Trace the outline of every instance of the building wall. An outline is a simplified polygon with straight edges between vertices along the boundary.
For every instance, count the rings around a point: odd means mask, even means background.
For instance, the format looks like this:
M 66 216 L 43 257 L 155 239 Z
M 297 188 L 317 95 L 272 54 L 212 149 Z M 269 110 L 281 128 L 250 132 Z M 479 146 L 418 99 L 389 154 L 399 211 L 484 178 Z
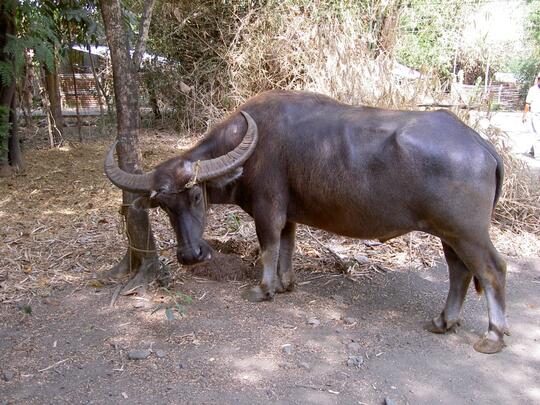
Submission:
M 75 76 L 79 104 L 79 108 L 99 108 L 100 100 L 99 93 L 96 87 L 95 81 L 92 74 L 83 74 L 77 73 Z M 76 104 L 75 87 L 73 81 L 73 76 L 70 74 L 59 74 L 60 82 L 62 106 L 64 108 L 76 108 Z

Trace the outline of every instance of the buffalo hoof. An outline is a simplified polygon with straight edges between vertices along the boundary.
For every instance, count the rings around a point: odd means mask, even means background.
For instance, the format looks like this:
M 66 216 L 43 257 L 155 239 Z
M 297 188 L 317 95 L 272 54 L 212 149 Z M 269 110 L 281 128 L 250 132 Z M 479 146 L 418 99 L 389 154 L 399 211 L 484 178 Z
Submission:
M 443 334 L 449 331 L 454 331 L 460 324 L 459 320 L 445 322 L 441 315 L 438 317 L 433 319 L 426 327 L 429 332 L 437 334 Z
M 289 271 L 285 273 L 280 275 L 281 292 L 290 292 L 294 290 L 296 282 L 296 278 L 292 270 L 289 270 Z
M 276 292 L 279 293 L 285 293 L 293 291 L 295 288 L 294 284 L 284 287 L 283 285 L 276 286 Z
M 247 290 L 242 293 L 242 297 L 247 300 L 251 302 L 259 302 L 272 300 L 275 294 L 265 290 L 260 286 L 256 286 L 252 288 Z
M 486 354 L 492 354 L 497 353 L 501 351 L 505 345 L 502 336 L 498 336 L 494 331 L 490 331 L 473 345 L 473 348 L 478 352 Z
M 278 293 L 284 293 L 293 291 L 295 288 L 295 283 L 290 281 L 284 282 L 281 280 L 277 282 L 276 291 Z

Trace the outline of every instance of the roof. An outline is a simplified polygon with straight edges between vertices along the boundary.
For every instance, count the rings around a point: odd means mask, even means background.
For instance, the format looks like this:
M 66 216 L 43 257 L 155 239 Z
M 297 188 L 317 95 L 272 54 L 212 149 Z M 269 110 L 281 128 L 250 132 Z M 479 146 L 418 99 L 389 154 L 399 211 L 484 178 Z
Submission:
M 91 54 L 96 55 L 102 58 L 109 58 L 109 47 L 104 45 L 91 45 L 90 50 Z M 145 63 L 146 62 L 157 60 L 158 62 L 163 63 L 167 61 L 167 59 L 163 57 L 152 54 L 145 52 L 142 59 Z M 71 48 L 80 52 L 89 53 L 88 47 L 76 44 Z M 134 50 L 130 50 L 130 54 L 133 55 Z
M 496 72 L 494 75 L 494 79 L 496 82 L 503 83 L 517 83 L 518 81 L 517 77 L 512 73 L 508 72 Z

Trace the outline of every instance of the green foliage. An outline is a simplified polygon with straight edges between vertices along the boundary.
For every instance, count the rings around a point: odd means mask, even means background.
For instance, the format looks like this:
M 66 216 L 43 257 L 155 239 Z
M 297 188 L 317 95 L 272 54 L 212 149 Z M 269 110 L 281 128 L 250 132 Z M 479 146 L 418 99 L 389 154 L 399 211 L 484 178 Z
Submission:
M 460 40 L 465 16 L 478 1 L 450 0 L 442 2 L 435 2 L 427 0 L 411 0 L 402 10 L 400 29 L 401 33 L 397 49 L 397 57 L 404 64 L 417 69 L 429 67 L 437 71 L 443 76 L 447 76 L 452 70 L 452 61 Z
M 241 221 L 238 215 L 234 213 L 232 213 L 227 216 L 226 220 L 227 226 L 228 231 L 234 232 L 238 232 L 241 226 Z
M 4 50 L 11 57 L 11 62 L 4 61 L 0 62 L 0 79 L 4 85 L 8 85 L 14 79 L 19 77 L 25 61 L 25 54 L 28 50 L 32 50 L 34 54 L 34 62 L 43 65 L 49 70 L 54 70 L 55 58 L 60 55 L 64 55 L 71 45 L 67 39 L 71 37 L 74 42 L 84 43 L 89 42 L 96 43 L 103 31 L 98 23 L 97 10 L 93 3 L 88 1 L 77 1 L 45 0 L 37 2 L 33 0 L 21 0 L 16 9 L 16 18 L 17 36 L 9 38 Z M 16 7 L 16 2 L 12 2 L 12 7 Z
M 41 12 L 42 7 L 34 2 L 29 1 L 21 1 L 15 11 L 15 20 L 17 36 L 8 36 L 8 40 L 3 50 L 8 56 L 10 60 L 0 62 L 0 77 L 3 85 L 7 85 L 20 76 L 22 67 L 25 61 L 25 54 L 27 50 L 33 50 L 35 60 L 51 69 L 54 65 L 54 48 L 59 45 L 59 40 L 53 28 L 53 21 L 48 15 Z M 14 2 L 13 7 L 16 6 Z
M 32 315 L 32 308 L 31 306 L 27 304 L 22 306 L 21 311 L 26 315 Z
M 61 1 L 55 8 L 56 18 L 56 29 L 59 36 L 63 39 L 62 44 L 64 49 L 69 47 L 68 38 L 71 37 L 74 42 L 83 43 L 98 43 L 99 38 L 103 38 L 104 35 L 103 28 L 99 22 L 100 20 L 97 8 L 90 1 L 80 1 L 73 0 L 69 1 Z
M 53 69 L 54 65 L 54 43 L 48 42 L 34 33 L 28 36 L 15 38 L 11 37 L 3 50 L 12 57 L 14 69 L 13 75 L 18 76 L 20 68 L 24 63 L 24 56 L 27 49 L 32 49 L 34 52 L 34 57 L 36 61 L 45 65 L 49 69 Z
M 14 71 L 12 62 L 6 61 L 0 61 L 0 82 L 1 82 L 3 86 L 8 87 L 13 79 L 14 75 Z
M 512 59 L 524 59 L 527 54 L 527 45 L 518 33 L 524 24 L 523 17 L 526 7 L 523 1 L 506 0 L 507 11 L 503 12 L 494 2 L 487 0 L 448 0 L 443 2 L 427 0 L 411 0 L 402 10 L 400 31 L 398 43 L 397 56 L 401 62 L 417 69 L 425 68 L 435 72 L 442 78 L 449 77 L 453 70 L 465 72 L 465 83 L 473 83 L 480 77 L 485 78 L 487 68 L 489 65 L 489 74 L 506 69 Z M 536 24 L 540 29 L 540 11 L 536 16 Z M 506 23 L 508 27 L 498 27 Z M 529 3 L 540 3 L 540 0 Z
M 528 12 L 526 30 L 529 37 L 534 41 L 537 48 L 540 48 L 540 0 L 527 0 Z
M 529 87 L 536 82 L 535 78 L 540 69 L 540 0 L 527 0 L 527 12 L 525 24 L 525 36 L 524 41 L 528 46 L 528 53 L 525 55 L 518 55 L 511 59 L 507 64 L 507 70 L 513 73 L 517 78 L 521 86 L 521 93 L 524 98 Z
M 518 82 L 521 86 L 521 95 L 524 99 L 530 86 L 534 84 L 537 81 L 535 79 L 537 74 L 540 69 L 540 61 L 538 57 L 534 55 L 530 55 L 529 57 L 522 59 L 517 59 L 512 61 L 508 66 L 508 70 L 513 73 L 517 78 Z
M 185 305 L 190 305 L 193 301 L 192 297 L 188 295 L 181 292 L 175 292 L 170 290 L 166 288 L 162 288 L 165 294 L 169 296 L 169 303 L 161 303 L 152 310 L 151 315 L 163 309 L 166 317 L 169 322 L 175 320 L 175 311 L 182 316 L 184 316 L 186 312 L 186 308 Z

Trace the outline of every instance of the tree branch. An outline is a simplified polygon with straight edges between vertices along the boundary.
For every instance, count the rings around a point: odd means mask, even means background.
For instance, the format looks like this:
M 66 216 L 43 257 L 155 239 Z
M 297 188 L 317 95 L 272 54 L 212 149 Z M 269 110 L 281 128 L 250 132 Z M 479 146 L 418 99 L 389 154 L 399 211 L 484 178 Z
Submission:
M 139 27 L 139 34 L 135 50 L 133 56 L 133 63 L 137 71 L 139 70 L 145 50 L 149 34 L 149 31 L 153 10 L 156 0 L 148 0 L 145 4 Z

